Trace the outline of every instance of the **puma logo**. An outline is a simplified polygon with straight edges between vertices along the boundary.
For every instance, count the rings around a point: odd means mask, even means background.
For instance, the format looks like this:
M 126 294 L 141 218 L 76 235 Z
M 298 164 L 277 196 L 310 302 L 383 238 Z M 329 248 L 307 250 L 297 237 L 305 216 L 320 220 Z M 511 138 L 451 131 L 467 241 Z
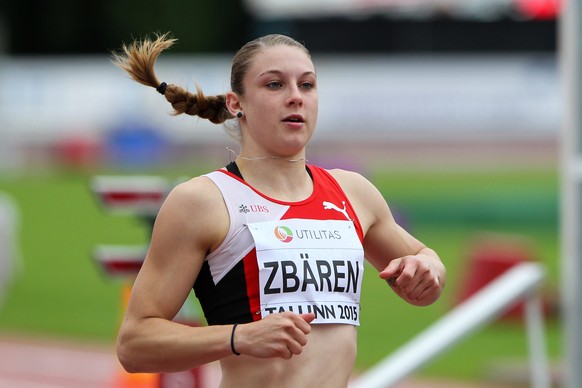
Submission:
M 323 204 L 324 210 L 333 210 L 337 211 L 341 213 L 345 216 L 347 220 L 351 220 L 346 210 L 346 206 L 345 201 L 342 201 L 343 209 L 340 208 L 331 202 L 323 201 Z

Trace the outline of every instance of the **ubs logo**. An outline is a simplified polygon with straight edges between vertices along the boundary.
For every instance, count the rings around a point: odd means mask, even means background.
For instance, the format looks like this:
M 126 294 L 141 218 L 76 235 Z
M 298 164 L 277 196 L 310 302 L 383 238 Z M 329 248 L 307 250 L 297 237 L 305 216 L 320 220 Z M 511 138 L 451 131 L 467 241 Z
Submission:
M 285 226 L 278 226 L 274 229 L 274 233 L 277 239 L 282 242 L 287 243 L 291 242 L 293 238 L 293 235 L 292 230 Z
M 269 213 L 269 209 L 267 206 L 263 205 L 249 205 L 241 204 L 239 207 L 239 212 L 241 213 L 245 213 L 245 214 L 250 212 L 257 213 Z
M 250 205 L 249 208 L 251 212 L 268 213 L 269 213 L 269 210 L 267 206 L 263 205 Z

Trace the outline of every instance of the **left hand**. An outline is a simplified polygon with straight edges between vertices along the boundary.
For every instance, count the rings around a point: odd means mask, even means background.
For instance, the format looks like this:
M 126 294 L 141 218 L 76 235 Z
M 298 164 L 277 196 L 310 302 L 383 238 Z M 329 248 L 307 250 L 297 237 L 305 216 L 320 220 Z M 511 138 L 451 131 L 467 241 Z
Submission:
M 439 297 L 444 287 L 444 267 L 440 261 L 435 259 L 424 253 L 420 253 L 415 255 L 411 255 L 392 260 L 386 268 L 379 273 L 380 278 L 385 279 L 391 287 L 401 298 L 414 305 L 421 306 L 429 305 L 435 302 Z

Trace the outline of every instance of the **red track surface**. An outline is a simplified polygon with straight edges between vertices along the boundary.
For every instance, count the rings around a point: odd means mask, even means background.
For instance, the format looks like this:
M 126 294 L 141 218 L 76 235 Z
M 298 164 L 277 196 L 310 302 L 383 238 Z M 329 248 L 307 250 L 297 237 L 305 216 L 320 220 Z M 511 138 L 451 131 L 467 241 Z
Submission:
M 155 375 L 130 375 L 125 373 L 120 366 L 114 353 L 113 346 L 89 344 L 80 344 L 75 342 L 4 336 L 0 335 L 0 387 L 15 388 L 158 388 Z M 410 380 L 398 385 L 397 388 L 457 388 L 502 387 L 502 385 L 492 384 L 475 385 L 462 382 L 418 380 Z M 220 376 L 220 370 L 217 364 L 211 364 L 203 370 L 203 378 L 206 383 L 203 388 L 213 388 L 218 387 Z

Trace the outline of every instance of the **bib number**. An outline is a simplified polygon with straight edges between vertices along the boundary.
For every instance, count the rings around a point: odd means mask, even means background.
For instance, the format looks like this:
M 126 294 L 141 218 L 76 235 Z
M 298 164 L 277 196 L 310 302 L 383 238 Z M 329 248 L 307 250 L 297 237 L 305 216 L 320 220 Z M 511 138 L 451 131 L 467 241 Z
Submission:
M 263 318 L 270 314 L 291 311 L 297 313 L 314 313 L 316 317 L 313 323 L 338 323 L 359 325 L 359 305 L 364 266 L 363 248 L 356 232 L 355 227 L 351 221 L 290 219 L 249 224 L 248 226 L 255 242 L 259 273 L 261 314 Z

